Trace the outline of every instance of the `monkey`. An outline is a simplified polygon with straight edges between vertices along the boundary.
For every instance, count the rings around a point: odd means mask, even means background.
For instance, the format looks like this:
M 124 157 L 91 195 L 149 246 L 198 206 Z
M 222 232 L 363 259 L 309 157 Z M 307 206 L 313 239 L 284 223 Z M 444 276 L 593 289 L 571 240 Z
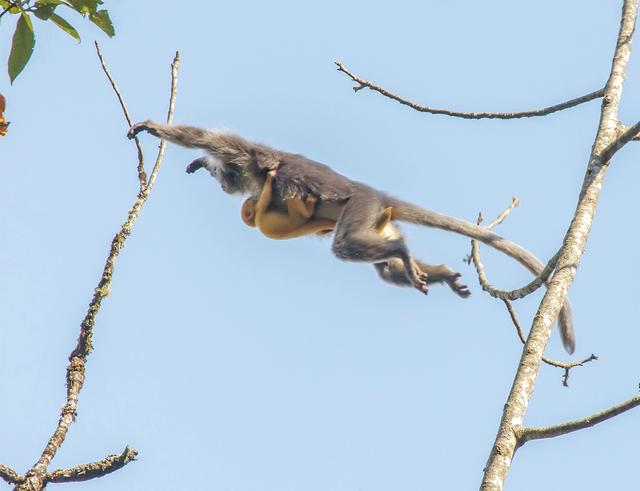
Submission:
M 268 210 L 272 200 L 272 183 L 277 171 L 271 170 L 267 172 L 263 187 L 258 198 L 252 197 L 247 198 L 241 207 L 241 218 L 246 225 L 259 228 L 263 235 L 272 239 L 288 239 L 313 234 L 325 234 L 334 230 L 336 222 L 328 219 L 312 219 L 316 207 L 317 199 L 313 196 L 308 195 L 304 201 L 298 198 L 287 198 L 285 202 L 287 209 L 287 213 L 277 210 Z
M 299 237 L 315 233 L 321 235 L 332 232 L 337 222 L 326 219 L 311 219 L 314 212 L 317 199 L 309 195 L 304 202 L 297 198 L 285 198 L 288 213 L 277 211 L 266 211 L 271 202 L 273 179 L 277 172 L 271 169 L 267 174 L 262 190 L 258 198 L 250 197 L 246 199 L 242 206 L 241 215 L 243 222 L 249 226 L 254 227 L 258 226 L 263 235 L 273 239 L 285 239 Z M 421 271 L 427 274 L 427 284 L 438 283 L 446 283 L 456 293 L 464 299 L 471 294 L 466 285 L 462 285 L 459 281 L 460 273 L 453 272 L 447 265 L 432 265 L 416 260 L 417 264 Z M 402 262 L 396 259 L 374 264 L 378 273 L 383 280 L 401 286 L 411 286 L 407 279 Z M 399 237 L 400 231 L 392 221 L 392 207 L 386 207 L 375 227 L 376 232 L 384 236 L 386 240 Z
M 522 247 L 484 228 L 467 221 L 435 212 L 396 198 L 339 174 L 328 166 L 299 155 L 273 149 L 265 145 L 252 142 L 231 133 L 208 130 L 190 126 L 160 124 L 147 120 L 133 125 L 127 135 L 131 139 L 144 130 L 156 137 L 187 147 L 204 149 L 207 153 L 187 166 L 188 174 L 204 167 L 218 181 L 225 193 L 258 196 L 265 181 L 267 171 L 275 169 L 279 170 L 273 181 L 273 205 L 282 209 L 287 198 L 305 199 L 309 195 L 317 198 L 315 218 L 324 218 L 337 221 L 331 249 L 335 256 L 346 261 L 372 263 L 383 280 L 402 286 L 410 285 L 424 293 L 428 291 L 428 270 L 414 259 L 394 222 L 401 221 L 453 232 L 482 242 L 508 255 L 522 264 L 536 276 L 545 267 L 535 256 Z M 560 333 L 564 347 L 571 354 L 575 348 L 575 338 L 569 302 L 565 302 L 559 314 Z M 376 227 L 387 214 L 390 235 L 380 234 Z M 449 286 L 458 281 L 459 274 L 443 270 L 442 274 L 447 277 Z

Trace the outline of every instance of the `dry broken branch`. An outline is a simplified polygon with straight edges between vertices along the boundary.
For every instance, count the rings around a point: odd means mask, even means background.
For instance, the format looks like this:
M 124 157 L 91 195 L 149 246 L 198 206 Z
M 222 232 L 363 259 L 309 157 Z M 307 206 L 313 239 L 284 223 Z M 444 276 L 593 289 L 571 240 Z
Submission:
M 339 71 L 344 73 L 357 83 L 353 88 L 355 92 L 364 88 L 368 88 L 400 103 L 420 112 L 424 112 L 434 114 L 439 114 L 466 119 L 515 119 L 529 117 L 536 117 L 543 116 L 566 109 L 570 108 L 603 96 L 604 90 L 603 88 L 577 98 L 547 107 L 539 109 L 519 112 L 464 112 L 445 109 L 434 108 L 416 103 L 397 95 L 382 87 L 372 82 L 363 79 L 349 71 L 340 61 L 336 61 L 335 63 Z
M 57 469 L 47 474 L 44 480 L 48 483 L 80 482 L 104 476 L 121 468 L 136 458 L 137 454 L 137 450 L 126 447 L 121 454 L 113 454 L 99 461 L 86 464 L 67 469 Z

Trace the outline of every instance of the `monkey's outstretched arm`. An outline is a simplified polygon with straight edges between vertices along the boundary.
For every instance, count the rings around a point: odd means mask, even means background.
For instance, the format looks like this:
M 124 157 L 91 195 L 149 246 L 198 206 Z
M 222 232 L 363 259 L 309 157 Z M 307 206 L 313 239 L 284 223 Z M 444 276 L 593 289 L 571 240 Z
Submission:
M 467 221 L 428 210 L 404 201 L 393 198 L 387 198 L 388 204 L 393 207 L 392 215 L 394 219 L 453 232 L 480 241 L 509 256 L 521 263 L 534 275 L 540 275 L 545 265 L 530 252 L 519 245 L 504 238 L 482 227 Z M 565 348 L 570 354 L 574 352 L 575 346 L 575 336 L 570 305 L 566 300 L 559 314 L 559 322 L 561 338 Z
M 185 147 L 194 148 L 201 148 L 211 150 L 211 138 L 215 133 L 205 129 L 183 125 L 169 125 L 156 123 L 150 120 L 148 120 L 135 124 L 131 127 L 127 135 L 129 139 L 132 139 L 144 130 L 157 137 Z

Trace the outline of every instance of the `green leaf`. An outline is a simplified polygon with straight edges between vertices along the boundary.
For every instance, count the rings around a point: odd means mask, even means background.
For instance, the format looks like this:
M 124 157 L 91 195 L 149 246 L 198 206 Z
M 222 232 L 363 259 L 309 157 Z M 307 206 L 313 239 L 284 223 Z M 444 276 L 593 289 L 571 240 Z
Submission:
M 75 10 L 83 15 L 88 14 L 96 14 L 98 6 L 102 4 L 102 0 L 66 0 L 72 7 Z
M 0 7 L 3 11 L 10 6 L 13 2 L 6 0 L 0 0 Z M 19 6 L 15 5 L 13 5 L 9 10 L 10 15 L 11 14 L 16 14 L 21 12 L 22 10 Z
M 56 6 L 54 5 L 44 5 L 37 1 L 35 8 L 33 12 L 36 17 L 42 20 L 48 20 L 53 13 Z
M 47 5 L 55 6 L 62 5 L 68 5 L 66 1 L 60 0 L 38 0 L 35 5 L 37 9 L 41 4 L 42 6 Z
M 35 43 L 35 39 L 31 20 L 27 13 L 23 12 L 18 20 L 13 37 L 11 50 L 8 62 L 8 70 L 11 84 L 25 67 L 32 54 Z
M 51 15 L 50 20 L 56 25 L 77 40 L 80 41 L 80 37 L 78 33 L 73 26 L 64 19 L 55 13 Z
M 107 10 L 101 10 L 94 13 L 89 14 L 89 19 L 97 26 L 106 33 L 109 37 L 113 37 L 115 35 L 115 31 L 111 21 Z

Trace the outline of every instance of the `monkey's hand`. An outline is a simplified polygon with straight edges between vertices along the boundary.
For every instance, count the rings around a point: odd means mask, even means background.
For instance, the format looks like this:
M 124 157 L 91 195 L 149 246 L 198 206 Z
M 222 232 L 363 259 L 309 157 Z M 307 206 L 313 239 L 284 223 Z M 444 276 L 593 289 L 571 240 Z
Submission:
M 206 167 L 206 159 L 205 157 L 201 157 L 197 159 L 196 159 L 189 164 L 186 168 L 186 172 L 190 174 L 195 172 L 201 168 Z
M 142 122 L 134 124 L 130 129 L 127 134 L 127 139 L 134 139 L 139 133 L 143 131 L 147 131 L 152 134 L 155 134 L 150 127 L 151 120 L 147 120 Z

